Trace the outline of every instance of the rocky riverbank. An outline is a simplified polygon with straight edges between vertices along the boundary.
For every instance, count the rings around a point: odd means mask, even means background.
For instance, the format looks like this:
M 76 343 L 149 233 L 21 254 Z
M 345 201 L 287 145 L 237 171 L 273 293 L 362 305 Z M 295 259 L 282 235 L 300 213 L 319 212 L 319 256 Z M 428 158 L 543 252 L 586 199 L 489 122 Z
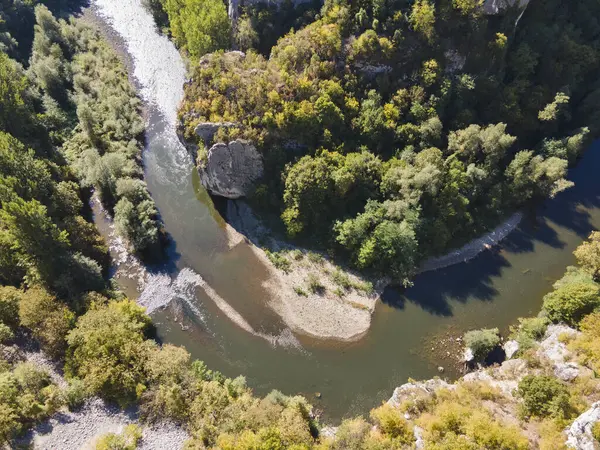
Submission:
M 449 383 L 439 378 L 422 381 L 411 381 L 395 389 L 392 396 L 387 403 L 393 408 L 402 410 L 407 421 L 412 424 L 416 449 L 427 448 L 423 436 L 423 419 L 417 405 L 423 405 L 441 398 L 451 398 L 459 392 L 462 397 L 473 395 L 469 402 L 473 402 L 494 420 L 521 431 L 529 442 L 528 448 L 594 450 L 599 447 L 592 433 L 592 428 L 595 423 L 600 422 L 600 403 L 598 399 L 598 381 L 590 369 L 582 365 L 568 344 L 580 334 L 577 330 L 561 324 L 549 326 L 541 340 L 532 351 L 518 354 L 516 358 L 508 359 L 501 364 L 476 370 L 467 374 L 455 383 Z M 552 376 L 564 383 L 568 389 L 572 389 L 584 412 L 557 430 L 550 441 L 548 434 L 548 424 L 542 426 L 540 420 L 527 423 L 522 412 L 523 399 L 518 392 L 519 384 L 525 376 Z M 465 410 L 463 414 L 473 412 Z

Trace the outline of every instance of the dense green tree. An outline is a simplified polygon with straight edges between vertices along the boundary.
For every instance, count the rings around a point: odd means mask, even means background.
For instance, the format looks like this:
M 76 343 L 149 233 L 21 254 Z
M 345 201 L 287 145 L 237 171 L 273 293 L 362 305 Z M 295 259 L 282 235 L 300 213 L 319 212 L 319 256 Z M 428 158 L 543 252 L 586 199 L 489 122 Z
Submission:
M 33 335 L 41 344 L 42 348 L 52 356 L 57 357 L 63 356 L 66 349 L 66 338 L 67 334 L 74 324 L 74 314 L 63 304 L 52 295 L 42 288 L 35 287 L 19 294 L 19 317 L 21 325 L 31 330 Z
M 588 240 L 583 243 L 575 250 L 574 254 L 580 267 L 591 275 L 597 280 L 600 276 L 600 232 L 592 232 L 588 238 Z
M 103 306 L 96 306 L 79 318 L 75 327 L 68 335 L 69 350 L 67 355 L 66 370 L 69 375 L 81 378 L 92 392 L 101 394 L 117 402 L 127 402 L 133 400 L 142 393 L 146 381 L 145 361 L 153 345 L 144 339 L 150 325 L 150 318 L 144 314 L 144 309 L 128 299 Z
M 164 0 L 164 9 L 168 15 L 171 32 L 176 43 L 187 50 L 194 58 L 209 52 L 228 47 L 230 40 L 230 25 L 225 4 L 220 0 Z
M 549 319 L 555 322 L 564 322 L 570 325 L 575 325 L 580 321 L 582 317 L 592 312 L 600 306 L 600 289 L 595 283 L 580 283 L 570 283 L 562 285 L 558 288 L 544 297 L 543 309 L 546 313 Z
M 557 379 L 553 377 L 542 375 L 538 376 L 534 375 L 527 375 L 519 382 L 518 395 L 523 398 L 523 411 L 525 415 L 542 417 L 551 416 L 558 418 L 568 418 L 570 408 L 568 391 L 564 385 Z

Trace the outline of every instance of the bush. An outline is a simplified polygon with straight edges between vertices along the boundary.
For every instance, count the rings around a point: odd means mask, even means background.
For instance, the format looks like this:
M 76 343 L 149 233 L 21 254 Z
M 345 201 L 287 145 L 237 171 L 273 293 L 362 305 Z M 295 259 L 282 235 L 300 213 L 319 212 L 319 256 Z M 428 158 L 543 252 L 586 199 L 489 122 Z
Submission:
M 148 382 L 145 368 L 148 355 L 154 345 L 151 341 L 145 340 L 145 335 L 151 323 L 150 318 L 144 314 L 144 309 L 130 300 L 124 300 L 92 309 L 78 319 L 76 327 L 69 333 L 68 339 L 69 349 L 66 360 L 65 369 L 68 376 L 80 378 L 90 390 L 90 392 L 104 395 L 109 399 L 122 403 L 126 403 L 137 398 Z
M 283 252 L 272 252 L 265 250 L 266 255 L 271 262 L 277 269 L 281 270 L 287 274 L 290 270 L 291 266 L 291 262 L 287 258 Z
M 472 351 L 475 358 L 480 361 L 484 360 L 489 354 L 492 351 L 499 345 L 500 341 L 499 330 L 496 328 L 492 329 L 487 329 L 473 330 L 466 333 L 465 334 L 463 339 L 466 346 Z
M 395 409 L 386 403 L 381 406 L 371 411 L 370 416 L 382 432 L 396 440 L 400 443 L 407 445 L 411 444 L 414 440 L 412 428 L 404 418 L 399 410 Z
M 316 294 L 320 294 L 324 292 L 325 288 L 325 287 L 321 282 L 318 277 L 318 276 L 313 273 L 310 273 L 307 278 L 308 289 L 313 293 Z
M 53 356 L 62 356 L 66 349 L 66 337 L 74 322 L 74 315 L 68 308 L 48 292 L 41 288 L 32 288 L 22 294 L 19 306 L 19 316 L 22 325 L 32 331 L 33 335 L 40 343 L 43 349 Z
M 572 326 L 576 326 L 582 317 L 590 313 L 600 306 L 600 290 L 597 284 L 590 283 L 574 283 L 570 284 L 564 284 L 544 297 L 543 308 L 546 312 L 549 319 L 554 322 L 563 322 Z
M 14 337 L 14 332 L 6 325 L 2 323 L 0 323 L 0 344 L 3 344 L 13 339 Z
M 553 377 L 544 375 L 526 375 L 520 382 L 518 388 L 518 395 L 523 399 L 522 410 L 524 417 L 534 416 L 541 417 L 568 418 L 570 411 L 569 394 L 565 385 Z
M 9 327 L 14 329 L 19 323 L 19 301 L 23 292 L 11 286 L 0 286 L 0 323 L 3 323 Z
M 519 318 L 519 324 L 516 328 L 511 326 L 511 339 L 516 340 L 519 344 L 519 352 L 522 352 L 531 348 L 534 347 L 535 343 L 543 337 L 546 331 L 548 323 L 548 319 L 544 317 L 534 317 L 530 318 Z
M 596 441 L 600 443 L 600 422 L 596 422 L 592 427 L 592 435 Z
M 587 240 L 578 247 L 574 252 L 578 265 L 597 280 L 600 276 L 600 232 L 595 231 L 591 233 Z
M 136 450 L 138 442 L 142 436 L 142 432 L 138 425 L 131 424 L 126 426 L 122 434 L 109 433 L 101 437 L 96 445 L 96 450 Z
M 88 390 L 83 381 L 78 378 L 74 378 L 69 380 L 69 384 L 62 392 L 62 397 L 64 402 L 71 411 L 83 405 L 85 401 L 89 396 Z
M 582 363 L 593 369 L 596 373 L 600 373 L 600 313 L 594 313 L 587 316 L 581 321 L 580 326 L 582 333 L 570 346 L 577 352 Z

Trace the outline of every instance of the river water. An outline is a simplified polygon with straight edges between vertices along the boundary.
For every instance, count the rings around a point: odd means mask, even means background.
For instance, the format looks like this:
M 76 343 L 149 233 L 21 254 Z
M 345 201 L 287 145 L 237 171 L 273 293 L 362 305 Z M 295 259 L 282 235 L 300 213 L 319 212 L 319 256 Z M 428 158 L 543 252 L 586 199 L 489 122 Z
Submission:
M 294 336 L 267 306 L 268 298 L 262 284 L 266 276 L 266 269 L 244 242 L 230 249 L 225 222 L 200 184 L 191 159 L 175 134 L 176 109 L 182 97 L 186 70 L 178 52 L 168 39 L 155 31 L 152 19 L 137 0 L 92 0 L 92 6 L 105 31 L 116 36 L 111 41 L 129 59 L 131 72 L 146 105 L 147 126 L 144 159 L 146 180 L 173 243 L 169 250 L 168 262 L 160 267 L 147 268 L 142 278 L 137 265 L 133 277 L 139 279 L 140 301 L 149 307 L 163 341 L 185 346 L 192 355 L 228 376 L 245 375 L 250 386 L 260 395 L 276 388 L 288 394 L 302 393 L 331 420 L 366 412 L 391 396 L 393 388 L 411 379 L 429 378 L 438 374 L 438 365 L 447 367 L 442 376 L 455 377 L 459 374 L 450 362 L 459 345 L 454 339 L 468 329 L 480 327 L 498 327 L 504 331 L 519 317 L 538 313 L 543 296 L 574 260 L 572 251 L 594 229 L 600 227 L 600 184 L 596 181 L 600 163 L 600 145 L 596 143 L 570 175 L 576 186 L 547 203 L 531 218 L 526 219 L 500 246 L 466 263 L 417 276 L 414 287 L 402 293 L 386 290 L 374 313 L 371 329 L 361 340 L 351 343 L 320 341 L 301 336 Z M 127 285 L 131 295 L 136 295 L 130 281 Z

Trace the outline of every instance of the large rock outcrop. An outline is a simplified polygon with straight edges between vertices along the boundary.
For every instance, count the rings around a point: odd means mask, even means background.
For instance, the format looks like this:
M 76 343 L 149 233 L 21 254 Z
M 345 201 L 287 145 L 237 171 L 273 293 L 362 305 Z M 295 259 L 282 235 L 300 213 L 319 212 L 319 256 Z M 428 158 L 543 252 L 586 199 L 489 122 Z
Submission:
M 235 140 L 228 143 L 217 143 L 210 148 L 205 160 L 200 163 L 198 167 L 202 183 L 208 191 L 213 194 L 231 199 L 235 199 L 247 196 L 253 189 L 257 180 L 263 176 L 264 170 L 262 157 L 253 144 L 241 140 Z
M 571 448 L 579 450 L 594 450 L 598 447 L 592 434 L 592 428 L 596 422 L 600 422 L 600 402 L 595 402 L 592 407 L 578 417 L 566 431 L 567 437 L 567 445 Z

